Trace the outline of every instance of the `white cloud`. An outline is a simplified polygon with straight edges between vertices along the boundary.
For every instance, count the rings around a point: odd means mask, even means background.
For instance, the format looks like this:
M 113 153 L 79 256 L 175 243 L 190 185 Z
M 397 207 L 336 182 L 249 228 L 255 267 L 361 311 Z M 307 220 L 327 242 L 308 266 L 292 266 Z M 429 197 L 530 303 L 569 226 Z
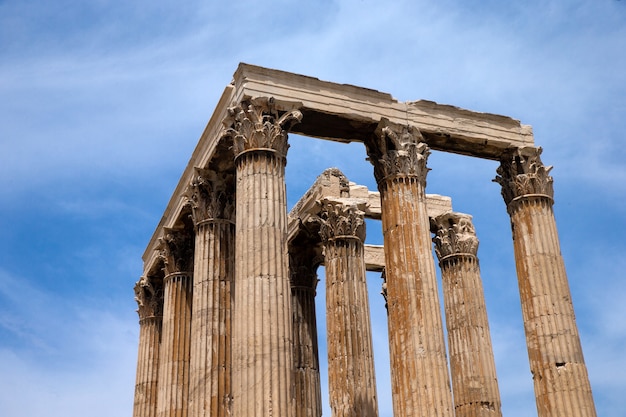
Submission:
M 3 371 L 0 375 L 0 414 L 7 417 L 89 415 L 99 416 L 128 415 L 131 409 L 136 361 L 137 328 L 135 314 L 121 309 L 119 304 L 107 308 L 105 303 L 90 299 L 66 301 L 63 295 L 45 293 L 0 270 L 2 308 L 0 312 L 0 330 L 5 336 L 0 344 L 0 367 Z
M 41 248 L 46 260 L 24 258 L 8 244 L 4 247 L 6 272 L 27 265 L 32 274 L 18 278 L 0 270 L 0 342 L 0 415 L 130 415 L 137 329 L 132 302 L 132 282 L 137 278 L 142 248 L 152 230 L 143 223 L 156 222 L 221 92 L 240 61 L 390 92 L 400 100 L 428 99 L 481 111 L 507 114 L 534 126 L 536 143 L 545 147 L 544 162 L 555 165 L 558 222 L 575 241 L 562 240 L 598 409 L 608 416 L 620 415 L 619 402 L 626 383 L 614 370 L 624 364 L 624 334 L 619 267 L 613 267 L 623 250 L 620 239 L 626 179 L 622 138 L 626 120 L 625 88 L 626 6 L 618 1 L 532 1 L 523 3 L 425 2 L 330 1 L 296 4 L 286 0 L 259 7 L 257 3 L 94 2 L 87 4 L 6 1 L 0 9 L 0 95 L 0 199 L 5 209 L 21 207 L 53 212 L 60 228 L 80 226 L 55 240 L 36 230 L 17 228 L 11 235 L 36 244 L 52 242 Z M 473 214 L 481 242 L 480 252 L 503 400 L 507 416 L 535 413 L 523 337 L 512 258 L 508 221 L 497 185 L 489 182 L 495 174 L 495 163 L 433 155 L 428 191 L 452 195 L 455 209 Z M 345 145 L 293 138 L 287 170 L 291 205 L 325 167 L 338 166 L 350 179 L 375 189 L 371 168 L 360 145 Z M 381 416 L 389 412 L 389 394 L 379 389 Z M 377 367 L 386 367 L 385 343 L 378 343 Z M 612 241 L 586 259 L 597 238 Z M 88 244 L 71 242 L 71 233 L 80 233 L 92 239 Z M 379 313 L 372 320 L 377 335 L 384 330 Z M 388 375 L 378 371 L 379 386 L 388 385 Z M 72 281 L 80 291 L 62 293 Z M 103 295 L 92 292 L 106 287 L 116 289 Z M 82 285 L 85 277 L 102 285 Z M 150 229 L 144 237 L 134 236 L 141 229 Z M 126 280 L 128 292 L 119 290 Z

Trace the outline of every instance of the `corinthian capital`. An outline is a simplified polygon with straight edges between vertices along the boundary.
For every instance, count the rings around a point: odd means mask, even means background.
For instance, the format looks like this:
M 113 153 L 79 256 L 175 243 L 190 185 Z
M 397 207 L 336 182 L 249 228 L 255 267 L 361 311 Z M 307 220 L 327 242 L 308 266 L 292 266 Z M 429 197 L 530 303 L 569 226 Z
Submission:
M 318 219 L 320 227 L 320 236 L 324 242 L 331 240 L 342 238 L 357 238 L 363 242 L 365 239 L 365 231 L 364 212 L 359 209 L 357 203 L 352 204 L 335 200 L 325 199 L 320 202 L 321 208 Z
M 212 170 L 196 168 L 194 176 L 186 193 L 186 196 L 192 208 L 192 216 L 193 220 L 196 225 L 204 220 L 216 219 L 233 220 L 234 210 L 234 192 L 233 175 L 225 173 L 218 173 Z
M 159 241 L 160 257 L 163 258 L 165 275 L 182 272 L 191 272 L 193 268 L 194 242 L 192 234 L 187 231 L 165 228 L 164 235 Z
M 415 126 L 393 124 L 383 117 L 370 141 L 366 142 L 366 147 L 369 158 L 374 167 L 374 174 L 379 185 L 384 178 L 400 175 L 417 177 L 424 187 L 426 183 L 426 176 L 428 169 L 426 165 L 430 150 L 419 130 Z
M 507 206 L 516 198 L 527 195 L 544 195 L 552 199 L 553 197 L 553 179 L 549 174 L 552 166 L 545 167 L 540 158 L 542 148 L 519 148 L 514 151 L 503 156 L 501 163 L 497 170 L 497 175 L 494 181 L 500 184 L 502 188 L 502 195 Z
M 163 292 L 162 285 L 155 284 L 152 280 L 147 277 L 142 277 L 135 285 L 134 289 L 135 295 L 135 300 L 138 304 L 138 312 L 140 320 L 151 317 L 161 317 L 163 309 Z
M 297 110 L 282 112 L 276 111 L 273 98 L 259 98 L 242 102 L 238 105 L 229 109 L 229 116 L 225 122 L 227 129 L 226 134 L 232 137 L 234 150 L 236 156 L 247 150 L 260 149 L 272 149 L 285 158 L 289 146 L 287 142 L 287 133 L 293 125 L 300 122 L 303 114 Z
M 308 288 L 314 291 L 318 283 L 317 270 L 318 266 L 321 262 L 320 256 L 317 249 L 311 245 L 290 248 L 289 255 L 290 275 L 292 287 L 303 288 Z
M 431 230 L 434 235 L 435 251 L 439 260 L 451 255 L 466 254 L 476 256 L 479 242 L 476 236 L 474 227 L 472 223 L 472 216 L 466 214 L 456 213 L 446 213 L 431 219 Z

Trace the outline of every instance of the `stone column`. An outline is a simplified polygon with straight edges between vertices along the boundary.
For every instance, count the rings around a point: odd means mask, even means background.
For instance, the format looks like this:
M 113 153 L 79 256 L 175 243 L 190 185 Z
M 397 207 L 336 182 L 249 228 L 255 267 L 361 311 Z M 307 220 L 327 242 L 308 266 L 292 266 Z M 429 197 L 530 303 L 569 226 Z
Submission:
M 157 417 L 186 417 L 188 413 L 188 401 L 190 345 L 192 289 L 193 236 L 187 231 L 181 230 L 167 229 L 161 242 L 162 248 L 161 253 L 165 266 L 163 320 L 159 367 L 159 374 L 157 408 Z
M 383 234 L 386 264 L 385 268 L 390 345 L 391 374 L 394 417 L 412 416 L 428 417 L 453 416 L 453 410 L 436 276 L 425 193 L 427 168 L 426 163 L 430 151 L 416 127 L 393 125 L 384 118 L 376 129 L 376 134 L 366 144 L 370 162 L 374 165 L 374 171 L 381 197 Z
M 294 379 L 296 408 L 295 417 L 318 417 L 322 416 L 321 389 L 319 367 L 318 340 L 316 320 L 315 298 L 318 279 L 317 274 L 316 252 L 309 247 L 290 247 L 290 263 L 291 285 L 293 320 L 294 363 L 295 369 Z
M 232 124 L 228 132 L 232 137 L 235 154 L 237 199 L 236 210 L 235 309 L 233 313 L 233 414 L 237 417 L 260 416 L 294 417 L 293 356 L 291 295 L 288 263 L 286 193 L 284 176 L 287 148 L 287 132 L 291 124 L 300 120 L 301 114 L 296 111 L 280 114 L 273 108 L 271 100 L 258 100 L 254 102 L 243 102 L 241 106 L 231 110 Z
M 218 174 L 213 171 L 203 169 L 197 171 L 188 192 L 195 229 L 194 278 L 191 330 L 190 365 L 189 414 L 195 417 L 223 417 L 231 415 L 231 320 L 234 268 L 234 186 L 232 175 Z
M 501 404 L 483 289 L 477 256 L 478 242 L 470 216 L 458 213 L 445 213 L 431 220 L 432 232 L 436 235 L 433 239 L 442 274 L 444 303 L 446 320 L 455 412 L 455 417 L 502 417 Z
M 326 278 L 327 338 L 329 386 L 329 401 L 333 417 L 376 417 L 378 413 L 370 317 L 364 258 L 364 246 L 365 232 L 364 213 L 355 205 L 345 205 L 339 201 L 323 200 L 320 215 L 320 234 L 324 247 Z
M 163 294 L 162 283 L 148 277 L 142 277 L 136 284 L 134 288 L 138 309 L 140 329 L 139 338 L 139 345 L 134 402 L 133 417 L 151 417 L 156 414 L 157 400 L 157 390 L 159 355 L 159 349 L 161 337 L 163 302 Z
M 553 180 L 549 173 L 551 167 L 544 166 L 540 159 L 541 148 L 523 148 L 502 157 L 496 180 L 502 187 L 502 194 L 510 216 L 524 325 L 539 417 L 567 416 L 572 417 L 596 416 L 594 403 L 575 318 L 571 296 L 559 242 L 553 210 Z

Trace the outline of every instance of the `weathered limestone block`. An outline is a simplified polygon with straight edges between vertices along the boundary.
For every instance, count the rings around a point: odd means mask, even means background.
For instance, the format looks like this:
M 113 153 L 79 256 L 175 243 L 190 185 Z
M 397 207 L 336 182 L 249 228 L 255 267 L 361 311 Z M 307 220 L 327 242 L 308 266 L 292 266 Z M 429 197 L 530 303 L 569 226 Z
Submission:
M 295 417 L 320 417 L 322 413 L 321 391 L 315 297 L 318 280 L 316 271 L 319 261 L 317 252 L 311 244 L 303 246 L 290 247 L 290 266 L 293 320 L 294 362 L 295 370 L 294 377 L 296 412 Z
M 368 271 L 383 272 L 385 263 L 384 252 L 384 246 L 380 245 L 365 245 L 364 250 L 365 250 L 364 259 L 365 257 L 366 269 Z
M 495 160 L 503 150 L 513 146 L 533 146 L 532 129 L 509 117 L 466 110 L 425 100 L 398 102 L 390 94 L 356 86 L 327 82 L 311 77 L 245 64 L 240 64 L 234 76 L 235 96 L 239 99 L 246 97 L 274 97 L 278 104 L 297 102 L 306 119 L 294 128 L 294 133 L 340 141 L 367 141 L 382 116 L 397 125 L 409 124 L 419 128 L 426 143 L 433 149 L 451 151 Z
M 329 402 L 334 417 L 374 417 L 378 415 L 370 315 L 366 280 L 363 243 L 365 239 L 365 231 L 364 212 L 360 210 L 357 204 L 346 204 L 340 200 L 326 200 L 321 201 L 321 208 L 319 219 L 321 236 L 325 252 L 328 358 L 329 388 Z
M 366 144 L 370 162 L 374 165 L 374 171 L 381 197 L 385 260 L 386 288 L 389 329 L 393 407 L 395 416 L 450 417 L 454 414 L 449 378 L 434 262 L 432 254 L 429 220 L 427 211 L 425 190 L 427 169 L 426 164 L 429 150 L 417 128 L 395 125 L 383 119 L 376 130 L 376 134 Z
M 186 417 L 188 413 L 188 403 L 191 315 L 193 266 L 193 236 L 186 230 L 170 230 L 166 231 L 161 243 L 161 254 L 165 267 L 163 321 L 159 365 L 157 409 L 156 417 Z
M 549 174 L 551 167 L 544 166 L 540 159 L 541 147 L 517 149 L 502 159 L 495 181 L 502 185 L 502 193 L 511 221 L 515 257 L 529 358 L 534 384 L 539 417 L 594 417 L 596 413 L 574 313 L 569 286 L 560 247 L 553 210 L 553 179 Z
M 139 325 L 140 323 L 139 346 L 134 401 L 133 417 L 151 417 L 156 415 L 158 371 L 159 365 L 159 351 L 161 336 L 163 313 L 163 293 L 162 282 L 148 277 L 143 277 L 135 284 L 135 299 L 138 303 Z
M 293 341 L 290 280 L 288 263 L 286 193 L 284 180 L 287 148 L 287 132 L 290 126 L 300 120 L 301 114 L 296 111 L 280 114 L 273 109 L 271 100 L 258 100 L 244 103 L 231 110 L 231 117 L 226 122 L 235 153 L 236 176 L 235 299 L 235 309 L 233 313 L 233 365 L 232 369 L 233 391 L 233 415 L 240 417 L 249 416 L 273 416 L 290 417 L 295 415 L 293 376 Z
M 234 185 L 232 175 L 204 169 L 198 170 L 188 192 L 195 227 L 194 278 L 191 331 L 189 404 L 189 415 L 196 417 L 223 417 L 231 415 L 232 392 L 231 387 L 231 316 L 233 307 L 231 301 L 233 295 L 235 234 L 234 225 Z
M 444 304 L 446 320 L 455 412 L 455 417 L 502 417 L 501 404 L 483 289 L 477 256 L 478 242 L 470 216 L 458 213 L 447 213 L 431 219 L 431 228 L 434 235 L 435 251 L 439 260 L 442 273 Z

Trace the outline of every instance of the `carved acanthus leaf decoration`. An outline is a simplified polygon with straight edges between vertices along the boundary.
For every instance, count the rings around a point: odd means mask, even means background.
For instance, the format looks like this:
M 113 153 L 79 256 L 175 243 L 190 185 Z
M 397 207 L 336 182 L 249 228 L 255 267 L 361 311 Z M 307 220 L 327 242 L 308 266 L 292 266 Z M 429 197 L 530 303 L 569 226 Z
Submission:
M 134 289 L 135 295 L 135 300 L 139 306 L 137 311 L 141 321 L 143 319 L 153 317 L 162 317 L 163 309 L 163 291 L 162 286 L 158 286 L 153 284 L 152 280 L 146 277 L 142 277 L 135 285 Z
M 374 174 L 379 185 L 385 178 L 400 175 L 417 177 L 425 188 L 428 169 L 426 165 L 430 150 L 419 130 L 415 126 L 393 124 L 383 117 L 377 129 L 374 136 L 366 145 L 369 158 L 374 167 Z
M 164 264 L 164 268 L 166 275 L 175 273 L 186 272 L 191 272 L 193 268 L 194 242 L 193 235 L 185 230 L 178 230 L 165 228 L 164 235 L 159 242 L 160 256 L 163 260 Z
M 497 170 L 497 175 L 494 181 L 500 184 L 502 188 L 502 195 L 507 207 L 515 198 L 527 195 L 543 195 L 553 198 L 553 179 L 549 174 L 553 166 L 545 166 L 540 159 L 542 148 L 520 148 L 504 156 Z
M 285 158 L 289 146 L 287 142 L 288 132 L 292 126 L 301 121 L 302 113 L 297 109 L 280 114 L 275 108 L 273 99 L 259 98 L 251 101 L 244 101 L 240 105 L 229 109 L 229 119 L 225 122 L 227 126 L 226 134 L 232 137 L 235 156 L 250 149 L 272 149 Z
M 194 176 L 187 191 L 186 196 L 191 206 L 193 220 L 195 224 L 211 219 L 218 219 L 233 220 L 235 208 L 234 199 L 234 190 L 233 175 L 225 173 L 218 173 L 212 170 L 196 168 Z
M 364 212 L 360 210 L 356 204 L 347 204 L 343 202 L 325 199 L 320 202 L 321 208 L 318 218 L 320 229 L 320 236 L 323 241 L 327 241 L 340 238 L 358 238 L 363 242 L 365 239 L 365 231 Z
M 435 251 L 439 260 L 451 255 L 468 254 L 476 256 L 479 243 L 475 231 L 472 221 L 472 216 L 459 213 L 445 213 L 431 220 L 431 229 L 434 234 L 433 241 L 435 244 Z

